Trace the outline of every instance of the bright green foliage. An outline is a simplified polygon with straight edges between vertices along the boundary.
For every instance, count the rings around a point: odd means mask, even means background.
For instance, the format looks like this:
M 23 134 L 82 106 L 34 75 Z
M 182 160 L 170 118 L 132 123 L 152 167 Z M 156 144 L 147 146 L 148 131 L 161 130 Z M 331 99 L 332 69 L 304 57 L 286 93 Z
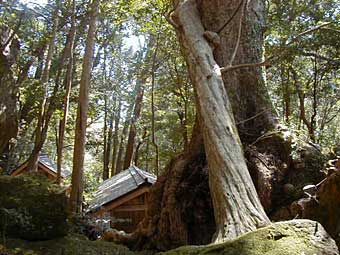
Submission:
M 271 56 L 277 59 L 271 67 L 267 69 L 267 75 L 268 87 L 272 94 L 272 98 L 282 119 L 288 126 L 305 138 L 313 138 L 308 128 L 308 122 L 312 127 L 315 138 L 314 142 L 321 144 L 325 150 L 330 149 L 340 142 L 339 132 L 336 131 L 338 126 L 340 109 L 339 105 L 340 87 L 338 71 L 340 67 L 340 46 L 339 41 L 340 33 L 338 20 L 340 9 L 336 1 L 287 1 L 275 0 L 268 5 L 268 13 L 266 37 L 266 58 Z M 299 93 L 304 103 L 306 122 L 301 119 L 301 103 L 299 99 Z

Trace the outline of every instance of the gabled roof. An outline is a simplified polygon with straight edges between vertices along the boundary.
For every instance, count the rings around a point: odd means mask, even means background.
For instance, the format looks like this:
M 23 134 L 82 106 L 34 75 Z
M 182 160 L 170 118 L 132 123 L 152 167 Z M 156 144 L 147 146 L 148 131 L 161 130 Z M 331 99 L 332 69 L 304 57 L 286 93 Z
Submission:
M 56 176 L 57 174 L 57 167 L 55 163 L 49 158 L 47 154 L 43 153 L 39 154 L 38 163 L 44 169 L 52 174 Z M 27 161 L 21 165 L 17 168 L 12 171 L 11 174 L 11 175 L 16 174 L 14 175 L 19 174 L 24 171 L 28 164 L 28 161 Z M 61 171 L 61 175 L 64 179 L 65 178 L 71 175 L 71 173 L 68 169 L 62 168 Z
M 48 168 L 56 174 L 57 174 L 57 167 L 55 163 L 49 158 L 47 154 L 43 153 L 42 152 L 39 156 L 38 162 L 42 164 L 43 165 Z M 62 167 L 61 170 L 61 175 L 63 178 L 67 177 L 71 175 L 71 172 L 69 170 Z
M 88 211 L 94 211 L 100 207 L 117 199 L 130 192 L 135 190 L 139 187 L 144 184 L 155 184 L 157 177 L 154 175 L 140 169 L 135 166 L 130 166 L 129 168 L 110 178 L 104 181 L 99 187 L 97 191 L 94 195 L 93 201 L 90 201 Z

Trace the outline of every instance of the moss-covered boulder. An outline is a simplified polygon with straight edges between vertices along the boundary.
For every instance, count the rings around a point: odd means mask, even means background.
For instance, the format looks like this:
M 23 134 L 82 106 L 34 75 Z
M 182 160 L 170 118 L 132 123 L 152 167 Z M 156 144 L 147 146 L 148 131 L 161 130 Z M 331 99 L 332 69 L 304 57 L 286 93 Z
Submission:
M 63 236 L 67 234 L 67 227 L 68 229 L 66 208 L 67 204 L 67 198 L 64 192 L 57 185 L 53 184 L 44 177 L 36 175 L 21 175 L 16 177 L 4 176 L 0 177 L 0 229 L 2 236 L 7 236 L 21 238 L 27 240 L 45 240 Z
M 220 254 L 227 255 L 296 255 L 310 255 L 319 254 L 331 255 L 340 254 L 334 241 L 327 233 L 320 224 L 314 221 L 306 220 L 292 220 L 294 221 L 281 222 L 273 224 L 269 226 L 246 234 L 234 240 L 217 245 L 201 246 L 191 246 L 181 247 L 177 249 L 162 253 L 162 255 L 201 255 L 199 254 L 210 255 Z
M 110 242 L 100 241 L 89 241 L 85 236 L 77 235 L 69 235 L 62 238 L 52 240 L 44 241 L 39 241 L 35 242 L 27 241 L 16 239 L 11 239 L 7 240 L 6 245 L 7 251 L 12 255 L 80 255 L 135 255 L 138 253 L 134 253 L 124 246 L 118 245 L 114 243 Z M 140 255 L 146 255 L 149 253 L 142 253 Z

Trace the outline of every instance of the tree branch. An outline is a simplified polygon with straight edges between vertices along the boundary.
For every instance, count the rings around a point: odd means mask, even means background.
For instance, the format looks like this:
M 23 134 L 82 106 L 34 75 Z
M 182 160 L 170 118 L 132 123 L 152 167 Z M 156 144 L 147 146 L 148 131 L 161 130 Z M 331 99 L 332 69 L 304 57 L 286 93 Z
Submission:
M 241 0 L 239 4 L 235 10 L 232 14 L 231 16 L 224 24 L 216 33 L 219 34 L 223 31 L 226 27 L 233 19 L 241 7 L 244 0 Z
M 225 67 L 220 68 L 221 73 L 241 68 L 254 67 L 265 66 L 269 66 L 272 59 L 281 57 L 287 50 L 287 48 L 283 49 L 279 54 L 275 56 L 271 56 L 265 60 L 261 62 L 257 63 L 250 63 L 234 65 L 233 67 L 232 63 L 236 55 L 239 46 L 239 42 L 241 26 L 242 19 L 240 19 L 240 23 L 239 32 L 237 43 L 229 65 Z M 328 22 L 326 23 L 325 23 L 305 31 L 299 34 L 295 37 L 288 43 L 285 45 L 287 46 L 293 43 L 300 37 L 307 34 L 322 28 L 334 22 Z M 313 55 L 312 56 L 316 57 L 313 53 L 309 53 Z M 241 14 L 242 17 L 244 15 L 244 11 L 243 10 L 243 15 Z
M 291 41 L 286 44 L 287 45 L 289 45 L 293 43 L 302 36 L 315 31 L 320 29 L 333 23 L 334 22 L 327 22 L 325 23 L 324 23 L 320 25 L 313 28 L 307 30 L 301 33 L 294 37 Z
M 245 2 L 243 4 L 241 13 L 239 23 L 238 36 L 237 41 L 235 46 L 234 51 L 232 55 L 230 60 L 229 65 L 232 66 L 232 64 L 236 56 L 239 46 L 241 37 L 242 29 L 242 22 L 244 17 L 245 9 L 247 5 L 248 0 L 243 1 L 241 2 Z
M 237 69 L 244 68 L 254 67 L 267 66 L 271 65 L 270 60 L 274 58 L 272 57 L 269 58 L 261 62 L 255 63 L 248 63 L 231 66 L 233 65 L 231 65 L 224 67 L 220 68 L 220 70 L 222 73 Z
M 261 115 L 270 110 L 271 109 L 266 109 L 258 113 L 251 117 L 241 121 L 237 122 L 236 125 L 239 125 L 249 121 L 256 118 Z

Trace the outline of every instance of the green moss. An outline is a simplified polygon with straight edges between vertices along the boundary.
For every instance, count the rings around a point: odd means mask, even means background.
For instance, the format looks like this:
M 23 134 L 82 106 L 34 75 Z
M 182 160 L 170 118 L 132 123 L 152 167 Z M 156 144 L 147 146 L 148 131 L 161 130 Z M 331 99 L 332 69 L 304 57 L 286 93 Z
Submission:
M 322 246 L 322 241 L 317 245 L 318 240 L 312 238 L 313 226 L 317 226 L 322 228 L 321 225 L 315 222 L 304 220 L 301 225 L 288 222 L 278 223 L 272 225 L 246 234 L 234 240 L 223 243 L 222 244 L 205 246 L 191 246 L 181 247 L 177 249 L 162 253 L 160 255 L 198 255 L 202 254 L 209 255 L 221 254 L 228 255 L 280 255 L 323 254 L 335 254 L 326 252 Z M 327 248 L 327 243 L 323 245 Z M 332 245 L 333 249 L 335 244 Z M 306 227 L 302 227 L 303 224 Z
M 297 220 L 293 221 L 276 223 L 269 226 L 246 234 L 234 240 L 226 242 L 222 244 L 202 246 L 186 246 L 166 252 L 157 255 L 215 255 L 219 254 L 230 255 L 297 255 L 306 254 L 304 255 L 320 254 L 339 254 L 334 241 L 327 235 L 320 224 L 309 220 Z M 136 253 L 123 246 L 118 245 L 111 242 L 97 241 L 88 241 L 85 236 L 77 235 L 70 235 L 63 238 L 48 241 L 32 242 L 15 239 L 10 239 L 6 242 L 8 250 L 13 254 L 22 255 L 143 255 L 148 255 L 153 254 L 148 252 Z
M 79 235 L 70 235 L 63 238 L 53 240 L 45 241 L 33 242 L 16 239 L 11 239 L 7 240 L 6 245 L 10 252 L 14 254 L 27 255 L 98 255 L 131 255 L 136 254 L 125 247 L 110 242 L 100 241 L 90 241 L 86 239 L 86 237 Z
M 67 231 L 67 215 L 66 211 L 67 205 L 67 199 L 65 195 L 58 186 L 53 184 L 44 177 L 35 175 L 33 176 L 21 175 L 16 177 L 4 176 L 0 177 L 0 231 L 7 236 L 17 237 L 29 240 L 41 240 L 50 239 L 66 235 Z

